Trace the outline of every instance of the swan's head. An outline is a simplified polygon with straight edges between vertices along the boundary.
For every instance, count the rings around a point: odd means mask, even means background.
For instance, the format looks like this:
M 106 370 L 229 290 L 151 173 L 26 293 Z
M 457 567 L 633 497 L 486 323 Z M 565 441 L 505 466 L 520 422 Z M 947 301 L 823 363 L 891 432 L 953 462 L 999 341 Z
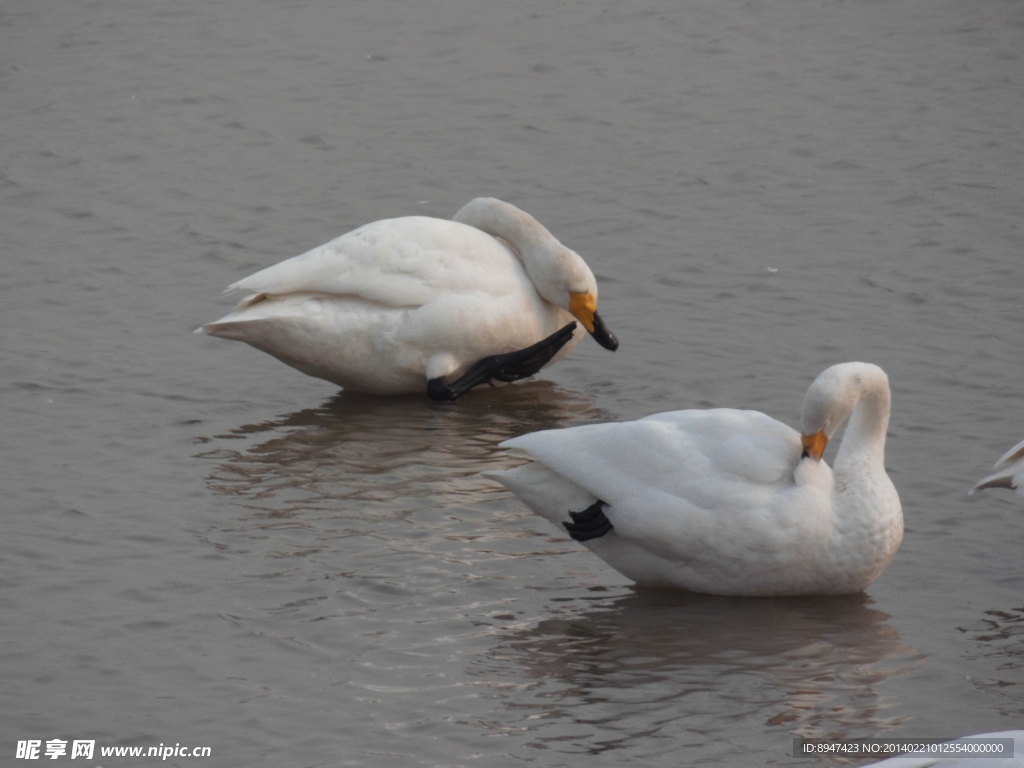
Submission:
M 597 312 L 598 293 L 596 279 L 584 260 L 576 253 L 562 244 L 537 220 L 517 207 L 495 198 L 476 198 L 461 208 L 452 219 L 458 222 L 468 224 L 503 240 L 518 254 L 538 294 L 547 301 L 569 312 L 578 319 L 599 344 L 612 351 L 618 349 L 618 340 L 606 327 Z
M 620 346 L 617 338 L 607 328 L 597 311 L 598 299 L 598 290 L 595 277 L 582 258 L 573 251 L 559 244 L 559 248 L 555 255 L 555 268 L 552 275 L 553 280 L 542 290 L 538 285 L 538 292 L 553 303 L 568 311 L 577 318 L 599 344 L 609 350 L 614 351 Z
M 809 387 L 803 402 L 801 421 L 801 438 L 803 446 L 803 456 L 819 461 L 829 440 L 846 420 L 861 399 L 870 393 L 883 392 L 888 393 L 888 378 L 884 371 L 876 365 L 857 362 L 836 364 L 822 372 Z

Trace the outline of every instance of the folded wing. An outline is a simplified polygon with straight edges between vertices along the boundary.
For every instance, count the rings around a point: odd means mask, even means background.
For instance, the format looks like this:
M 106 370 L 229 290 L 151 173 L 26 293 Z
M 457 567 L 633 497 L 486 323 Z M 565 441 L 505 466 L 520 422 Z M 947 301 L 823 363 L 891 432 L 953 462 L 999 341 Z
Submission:
M 357 297 L 372 303 L 390 307 L 420 307 L 447 294 L 471 291 L 500 295 L 521 289 L 526 276 L 520 261 L 505 244 L 484 232 L 460 223 L 425 217 L 406 217 L 370 223 L 307 252 L 267 268 L 231 285 L 227 291 L 244 290 L 255 296 L 305 293 Z
M 1024 495 L 1024 441 L 1021 441 L 1004 454 L 994 465 L 996 472 L 982 479 L 970 490 L 969 494 L 989 488 L 1004 488 L 1016 490 L 1018 494 Z
M 759 412 L 722 409 L 704 411 L 690 410 L 658 414 L 636 421 L 583 426 L 565 430 L 553 430 L 523 435 L 502 445 L 523 452 L 612 505 L 641 495 L 666 494 L 707 508 L 730 507 L 729 499 L 738 495 L 748 498 L 762 488 L 769 491 L 784 483 L 791 483 L 801 450 L 798 433 L 787 426 Z

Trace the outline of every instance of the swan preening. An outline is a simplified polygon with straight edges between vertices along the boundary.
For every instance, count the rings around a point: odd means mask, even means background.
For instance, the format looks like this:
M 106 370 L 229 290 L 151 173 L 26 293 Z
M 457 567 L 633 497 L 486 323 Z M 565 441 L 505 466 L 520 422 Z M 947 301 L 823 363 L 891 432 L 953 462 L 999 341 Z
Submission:
M 1024 495 L 1024 441 L 1021 441 L 1006 452 L 994 465 L 996 472 L 980 480 L 968 493 L 969 495 L 988 488 L 1005 488 L 1015 490 L 1019 495 Z
M 477 384 L 519 380 L 564 357 L 584 336 L 577 320 L 603 347 L 614 351 L 619 344 L 597 313 L 598 288 L 593 273 L 579 255 L 563 245 L 533 217 L 512 205 L 492 198 L 476 198 L 459 210 L 452 221 L 416 216 L 372 222 L 301 255 L 264 269 L 228 287 L 249 292 L 231 314 L 198 329 L 219 337 L 243 341 L 305 373 L 359 391 L 386 395 L 426 391 L 435 400 L 453 400 Z
M 636 421 L 582 426 L 523 435 L 501 444 L 532 461 L 516 468 L 485 473 L 510 489 L 532 510 L 563 528 L 619 572 L 640 584 L 727 595 L 843 594 L 861 591 L 882 573 L 899 547 L 904 529 L 899 497 L 884 468 L 884 449 L 891 402 L 887 375 L 877 365 L 855 362 L 832 365 L 814 380 L 803 401 L 801 433 L 760 412 L 729 409 L 687 410 L 657 414 Z M 820 459 L 827 443 L 849 416 L 849 422 L 832 469 Z

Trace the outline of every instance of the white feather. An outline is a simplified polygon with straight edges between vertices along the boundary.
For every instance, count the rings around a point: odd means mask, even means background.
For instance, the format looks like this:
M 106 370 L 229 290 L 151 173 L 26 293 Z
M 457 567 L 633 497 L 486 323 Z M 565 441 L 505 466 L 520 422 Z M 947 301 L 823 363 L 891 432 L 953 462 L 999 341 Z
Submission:
M 800 433 L 762 413 L 729 409 L 691 410 L 658 414 L 633 422 L 599 424 L 527 434 L 502 444 L 533 460 L 517 469 L 484 473 L 508 487 L 536 512 L 560 526 L 569 520 L 568 511 L 579 512 L 600 499 L 613 531 L 583 543 L 615 569 L 642 585 L 675 587 L 716 594 L 757 595 L 850 593 L 862 590 L 886 568 L 901 542 L 903 527 L 900 500 L 883 467 L 883 446 L 889 411 L 888 379 L 879 367 L 861 363 L 846 363 L 829 369 L 813 383 L 804 402 L 805 430 L 834 432 L 852 410 L 853 416 L 837 460 L 835 476 L 827 464 L 803 457 Z
M 267 268 L 229 286 L 248 293 L 232 313 L 199 329 L 212 335 L 245 342 L 310 375 L 351 389 L 382 394 L 423 391 L 429 378 L 458 376 L 480 359 L 528 347 L 575 320 L 569 310 L 570 291 L 597 294 L 596 280 L 581 258 L 560 243 L 531 216 L 500 200 L 480 198 L 466 205 L 452 221 L 416 216 L 372 222 L 310 251 Z M 580 326 L 551 362 L 566 356 L 586 333 Z
M 998 471 L 979 481 L 968 493 L 969 495 L 981 490 L 989 488 L 1005 488 L 1016 490 L 1018 494 L 1024 495 L 1024 440 L 1011 448 L 995 463 L 994 468 Z

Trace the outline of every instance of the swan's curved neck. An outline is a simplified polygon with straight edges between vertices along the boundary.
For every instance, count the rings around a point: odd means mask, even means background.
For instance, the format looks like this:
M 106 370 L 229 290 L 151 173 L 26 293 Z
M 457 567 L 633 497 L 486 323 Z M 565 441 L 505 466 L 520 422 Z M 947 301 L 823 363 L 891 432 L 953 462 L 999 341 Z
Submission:
M 884 453 L 886 434 L 890 415 L 891 397 L 887 384 L 878 382 L 864 393 L 851 413 L 835 462 L 836 469 L 851 461 L 864 461 L 880 467 L 884 466 Z
M 479 229 L 508 243 L 524 263 L 528 264 L 537 252 L 550 251 L 557 247 L 558 242 L 544 226 L 534 218 L 515 206 L 493 198 L 478 198 L 469 202 L 454 215 L 453 220 Z

